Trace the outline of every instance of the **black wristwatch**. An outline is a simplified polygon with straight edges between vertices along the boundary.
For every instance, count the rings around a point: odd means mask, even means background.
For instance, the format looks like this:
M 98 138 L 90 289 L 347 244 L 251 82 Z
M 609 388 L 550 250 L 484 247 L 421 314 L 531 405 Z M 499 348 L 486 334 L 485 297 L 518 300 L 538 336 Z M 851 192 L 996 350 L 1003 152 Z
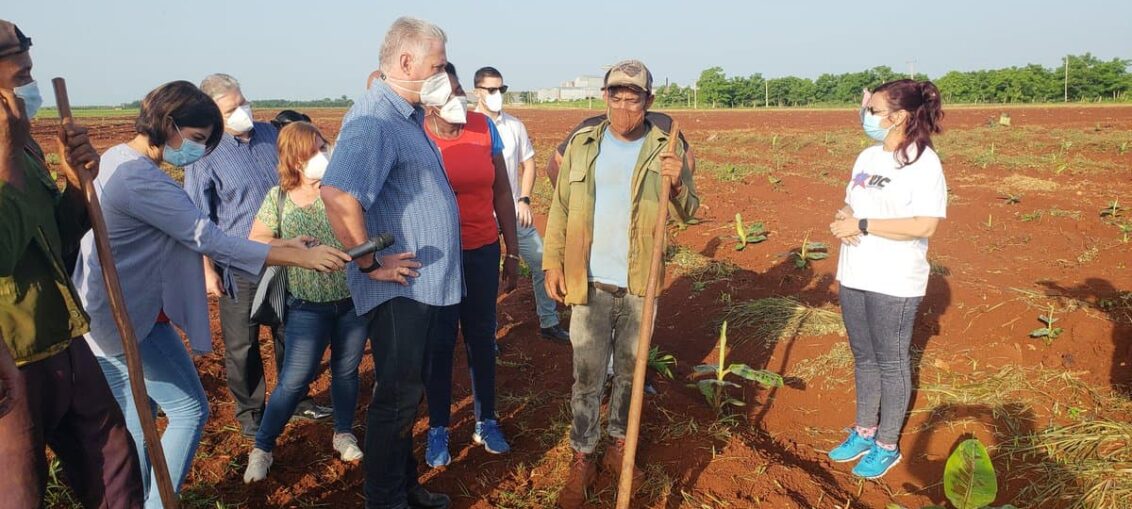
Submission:
M 866 236 L 869 234 L 868 229 L 868 218 L 863 218 L 858 220 L 858 226 L 861 234 Z
M 529 196 L 523 196 L 519 198 L 518 198 L 517 202 L 523 203 L 529 205 L 531 204 L 531 200 Z
M 359 263 L 358 268 L 361 273 L 370 273 L 382 267 L 377 253 L 374 253 L 372 259 L 373 263 L 367 267 L 362 267 Z

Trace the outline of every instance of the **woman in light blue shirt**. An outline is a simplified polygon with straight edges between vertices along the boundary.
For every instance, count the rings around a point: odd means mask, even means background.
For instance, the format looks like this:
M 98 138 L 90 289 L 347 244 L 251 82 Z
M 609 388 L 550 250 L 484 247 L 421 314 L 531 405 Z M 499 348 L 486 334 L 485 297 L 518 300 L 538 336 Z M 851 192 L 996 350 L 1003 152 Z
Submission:
M 128 313 L 137 337 L 151 407 L 163 409 L 169 421 L 161 440 L 175 487 L 177 491 L 190 468 L 208 413 L 208 404 L 196 370 L 174 325 L 184 331 L 194 352 L 211 352 L 211 339 L 201 257 L 206 254 L 219 264 L 254 277 L 267 265 L 291 265 L 322 271 L 340 270 L 350 258 L 339 250 L 328 246 L 306 247 L 304 238 L 275 241 L 270 245 L 225 235 L 191 202 L 182 187 L 161 169 L 162 162 L 181 167 L 196 161 L 219 143 L 224 122 L 214 102 L 190 82 L 176 81 L 157 87 L 142 102 L 133 140 L 111 148 L 102 156 L 96 184 Z M 161 507 L 132 396 L 120 338 L 107 297 L 92 232 L 83 238 L 73 279 L 91 319 L 91 329 L 86 337 L 122 410 L 140 455 L 147 507 Z

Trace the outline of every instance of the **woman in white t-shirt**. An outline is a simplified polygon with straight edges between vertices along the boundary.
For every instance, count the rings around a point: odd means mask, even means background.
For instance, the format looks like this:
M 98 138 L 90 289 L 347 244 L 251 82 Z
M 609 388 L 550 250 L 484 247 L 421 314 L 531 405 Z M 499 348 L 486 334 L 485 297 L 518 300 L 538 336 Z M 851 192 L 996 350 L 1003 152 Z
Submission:
M 855 362 L 856 422 L 847 439 L 828 454 L 834 462 L 848 462 L 863 457 L 852 473 L 868 479 L 879 478 L 900 461 L 899 438 L 911 396 L 911 371 L 910 348 L 916 311 L 925 293 L 930 269 L 927 259 L 928 240 L 946 215 L 947 189 L 939 157 L 933 149 L 931 135 L 941 132 L 940 123 L 943 116 L 939 91 L 932 82 L 905 79 L 887 83 L 863 95 L 861 118 L 866 134 L 880 143 L 864 150 L 856 160 L 846 191 L 846 206 L 837 212 L 829 229 L 842 242 L 837 273 L 843 316 Z

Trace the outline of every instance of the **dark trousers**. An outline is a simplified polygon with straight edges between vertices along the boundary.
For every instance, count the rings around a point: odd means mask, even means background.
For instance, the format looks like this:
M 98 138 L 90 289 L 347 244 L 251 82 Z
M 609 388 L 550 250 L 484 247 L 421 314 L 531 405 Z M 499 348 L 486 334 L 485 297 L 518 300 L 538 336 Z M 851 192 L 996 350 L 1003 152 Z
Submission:
M 237 294 L 236 299 L 226 295 L 219 298 L 219 315 L 225 347 L 225 364 L 227 376 L 227 383 L 236 403 L 236 419 L 244 426 L 259 424 L 265 407 L 266 383 L 259 341 L 260 326 L 249 319 L 252 301 L 258 285 L 258 280 L 249 280 L 237 275 L 236 280 Z M 283 364 L 285 350 L 283 326 L 271 327 L 274 346 L 274 356 L 277 379 Z M 306 393 L 298 408 L 303 411 L 313 403 Z
M 105 509 L 142 508 L 143 490 L 135 445 L 127 429 L 123 415 L 109 388 L 98 363 L 83 339 L 79 337 L 65 350 L 51 357 L 21 367 L 18 382 L 23 385 L 24 395 L 9 414 L 0 419 L 0 508 L 41 508 L 48 475 L 45 446 L 49 446 L 60 460 L 65 477 L 84 507 Z
M 480 248 L 462 251 L 462 259 L 467 293 L 455 310 L 441 313 L 440 323 L 443 328 L 441 339 L 434 345 L 430 359 L 431 370 L 427 388 L 430 427 L 448 427 L 450 423 L 453 373 L 453 357 L 458 330 L 462 332 L 472 383 L 475 417 L 477 421 L 496 419 L 495 407 L 496 333 L 496 298 L 498 294 L 500 266 L 500 246 L 498 242 Z
M 372 399 L 367 412 L 367 429 L 364 442 L 366 508 L 381 509 L 403 507 L 407 502 L 407 493 L 417 486 L 417 463 L 413 455 L 412 430 L 424 392 L 429 370 L 427 360 L 433 345 L 442 331 L 437 319 L 439 314 L 452 311 L 452 307 L 431 306 L 400 296 L 381 304 L 369 313 L 369 327 L 375 370 L 375 382 Z

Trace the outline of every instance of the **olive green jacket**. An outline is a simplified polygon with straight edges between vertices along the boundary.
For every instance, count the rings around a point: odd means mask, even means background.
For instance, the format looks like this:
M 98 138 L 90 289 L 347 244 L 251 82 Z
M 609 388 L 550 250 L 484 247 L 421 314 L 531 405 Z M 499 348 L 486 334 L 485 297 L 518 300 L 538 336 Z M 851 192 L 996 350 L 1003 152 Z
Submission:
M 563 270 L 566 286 L 566 305 L 587 304 L 589 281 L 589 261 L 594 229 L 595 186 L 594 179 L 595 163 L 600 152 L 601 141 L 610 123 L 606 120 L 600 124 L 579 130 L 571 139 L 564 154 L 546 228 L 543 258 L 543 270 Z M 647 129 L 641 152 L 633 172 L 631 184 L 632 195 L 628 261 L 628 292 L 642 297 L 645 293 L 653 246 L 653 239 L 661 182 L 661 153 L 667 149 L 669 135 L 651 124 L 646 124 Z M 680 192 L 670 198 L 670 216 L 684 223 L 692 218 L 700 205 L 683 147 L 678 144 L 677 155 L 684 160 Z M 663 285 L 663 264 L 659 280 Z
M 81 238 L 90 228 L 85 207 L 75 188 L 60 192 L 48 173 L 39 146 L 32 145 L 25 152 L 26 185 L 24 191 L 0 181 L 0 331 L 18 366 L 45 359 L 65 349 L 73 338 L 88 332 L 89 321 L 65 267 L 63 256 L 78 249 Z

